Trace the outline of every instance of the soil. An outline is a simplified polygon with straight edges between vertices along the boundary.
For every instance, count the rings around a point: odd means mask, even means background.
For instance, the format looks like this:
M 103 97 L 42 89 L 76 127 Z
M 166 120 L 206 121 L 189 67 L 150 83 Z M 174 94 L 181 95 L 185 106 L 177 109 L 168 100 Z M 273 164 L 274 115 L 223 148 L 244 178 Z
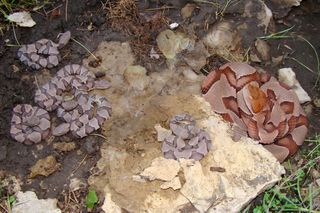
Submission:
M 65 1 L 58 1 L 31 15 L 37 24 L 31 28 L 10 28 L 2 37 L 0 41 L 0 163 L 0 170 L 5 171 L 6 175 L 15 175 L 23 182 L 22 190 L 35 190 L 39 198 L 59 198 L 63 206 L 67 206 L 64 202 L 69 186 L 70 179 L 74 178 L 87 179 L 91 174 L 91 169 L 100 158 L 98 148 L 104 140 L 98 136 L 94 136 L 89 140 L 75 140 L 69 137 L 51 138 L 39 145 L 25 146 L 14 141 L 9 134 L 12 107 L 18 104 L 34 104 L 33 96 L 39 82 L 34 79 L 45 79 L 45 72 L 32 70 L 21 63 L 16 57 L 17 47 L 13 47 L 7 44 L 15 44 L 16 40 L 23 44 L 31 43 L 42 38 L 46 38 L 54 40 L 59 33 L 70 30 L 74 38 L 91 51 L 95 50 L 101 41 L 130 41 L 132 49 L 137 58 L 137 63 L 145 66 L 149 72 L 156 72 L 165 66 L 164 57 L 156 63 L 150 61 L 148 55 L 152 46 L 157 50 L 155 38 L 160 31 L 167 28 L 167 23 L 174 21 L 181 22 L 180 11 L 187 1 L 180 0 L 172 1 L 141 1 L 137 2 L 136 15 L 140 18 L 130 20 L 131 27 L 128 33 L 122 29 L 127 26 L 112 22 L 110 15 L 110 1 L 86 0 L 82 1 L 68 1 L 67 16 L 65 14 Z M 275 20 L 274 27 L 276 32 L 294 25 L 295 35 L 303 35 L 316 49 L 320 54 L 320 41 L 318 37 L 320 30 L 320 7 L 318 1 L 305 0 L 300 7 L 293 8 L 284 17 Z M 272 48 L 271 56 L 288 55 L 304 63 L 313 70 L 317 69 L 317 62 L 312 48 L 304 41 L 295 38 L 268 41 Z M 258 64 L 274 74 L 279 67 L 293 67 L 302 86 L 312 98 L 320 98 L 320 86 L 314 88 L 317 75 L 305 69 L 294 61 L 288 59 L 276 67 L 271 67 L 270 63 Z M 88 52 L 76 42 L 70 41 L 68 45 L 62 49 L 62 61 L 58 67 L 52 69 L 46 74 L 50 77 L 63 66 L 70 63 L 81 63 L 83 59 L 89 56 Z M 53 154 L 62 166 L 59 170 L 47 177 L 37 177 L 33 179 L 28 179 L 30 168 L 40 159 Z M 195 10 L 195 16 L 190 22 L 204 25 L 205 21 L 209 25 L 217 21 L 215 16 L 205 16 L 211 12 L 207 5 L 202 5 Z M 309 116 L 310 124 L 310 135 L 320 132 L 320 109 L 315 107 Z M 54 142 L 76 142 L 76 149 L 68 152 L 59 152 L 52 147 Z M 224 59 L 214 56 L 208 59 L 207 68 L 217 67 L 225 62 Z M 238 20 L 237 13 L 235 12 L 230 14 L 226 14 L 224 18 Z M 203 27 L 199 27 L 198 37 L 203 36 L 207 29 Z M 85 193 L 83 192 L 78 194 L 83 197 Z M 162 10 L 165 5 L 168 9 Z M 143 37 L 144 33 L 149 37 Z M 142 12 L 145 16 L 141 17 Z M 184 23 L 184 26 L 190 23 Z

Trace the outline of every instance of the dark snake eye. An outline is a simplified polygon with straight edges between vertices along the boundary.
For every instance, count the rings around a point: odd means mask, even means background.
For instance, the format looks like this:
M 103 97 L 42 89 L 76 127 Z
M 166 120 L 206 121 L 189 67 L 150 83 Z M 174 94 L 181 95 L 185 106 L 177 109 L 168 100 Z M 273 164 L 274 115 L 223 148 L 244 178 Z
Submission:
M 204 97 L 211 105 L 213 110 L 229 121 L 234 123 L 243 132 L 247 131 L 250 136 L 257 140 L 262 144 L 267 144 L 266 148 L 270 151 L 277 157 L 279 161 L 283 161 L 289 156 L 294 154 L 305 139 L 307 132 L 307 122 L 302 108 L 295 93 L 287 87 L 268 74 L 260 74 L 252 67 L 246 64 L 233 62 L 226 64 L 221 67 L 217 70 L 211 72 L 204 80 L 202 86 L 202 90 Z M 231 102 L 224 100 L 232 98 L 236 101 Z M 223 75 L 226 78 L 219 77 Z

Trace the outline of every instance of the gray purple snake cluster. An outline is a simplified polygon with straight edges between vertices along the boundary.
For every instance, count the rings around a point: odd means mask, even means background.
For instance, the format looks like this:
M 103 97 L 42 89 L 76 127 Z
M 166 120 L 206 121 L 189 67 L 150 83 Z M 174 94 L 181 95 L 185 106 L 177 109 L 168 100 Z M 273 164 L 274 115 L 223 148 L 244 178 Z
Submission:
M 196 127 L 196 123 L 192 116 L 186 113 L 176 115 L 171 119 L 169 124 L 172 134 L 166 137 L 162 145 L 162 151 L 164 154 L 165 158 L 170 159 L 176 159 L 183 158 L 188 159 L 201 160 L 208 152 L 211 147 L 211 140 L 209 134 L 205 131 Z
M 34 69 L 46 68 L 50 68 L 54 67 L 58 65 L 61 58 L 59 51 L 59 49 L 63 47 L 69 42 L 71 35 L 70 31 L 67 31 L 67 32 L 59 34 L 58 37 L 59 41 L 56 43 L 51 40 L 45 39 L 41 39 L 32 44 L 22 45 L 19 49 L 17 53 L 17 55 L 20 61 L 26 65 Z
M 96 80 L 95 75 L 83 66 L 76 64 L 71 64 L 61 68 L 50 81 L 38 89 L 35 94 L 35 101 L 40 107 L 33 106 L 26 104 L 17 105 L 13 110 L 13 114 L 11 124 L 10 135 L 17 141 L 29 145 L 40 142 L 51 134 L 54 136 L 61 136 L 70 132 L 75 138 L 82 138 L 87 136 L 100 128 L 104 121 L 110 117 L 112 112 L 112 106 L 106 97 L 95 95 L 90 95 L 88 92 L 94 89 L 107 89 L 111 86 L 109 82 L 102 80 Z M 43 39 L 34 44 L 28 45 L 19 49 L 18 54 L 21 60 L 27 58 L 24 63 L 35 69 L 42 67 L 51 67 L 55 64 L 51 63 L 49 58 L 45 59 L 49 62 L 45 64 L 39 61 L 32 60 L 34 52 L 24 52 L 25 49 L 29 50 L 32 45 L 36 45 L 47 39 Z M 70 32 L 61 34 L 58 45 L 50 41 L 46 44 L 48 48 L 44 50 L 40 46 L 38 53 L 49 50 L 49 55 L 54 54 L 52 48 L 56 48 L 66 44 L 70 37 Z M 56 111 L 57 116 L 63 122 L 55 127 L 51 124 L 49 112 Z

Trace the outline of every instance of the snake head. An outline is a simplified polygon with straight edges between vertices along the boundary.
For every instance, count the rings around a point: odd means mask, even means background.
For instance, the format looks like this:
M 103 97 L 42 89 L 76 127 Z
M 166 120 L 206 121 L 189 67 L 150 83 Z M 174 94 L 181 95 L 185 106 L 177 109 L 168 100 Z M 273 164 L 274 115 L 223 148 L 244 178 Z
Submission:
M 254 113 L 258 113 L 259 112 L 263 109 L 267 102 L 267 97 L 265 93 L 258 87 L 251 84 L 248 85 L 248 89 L 250 96 L 250 100 L 252 109 Z

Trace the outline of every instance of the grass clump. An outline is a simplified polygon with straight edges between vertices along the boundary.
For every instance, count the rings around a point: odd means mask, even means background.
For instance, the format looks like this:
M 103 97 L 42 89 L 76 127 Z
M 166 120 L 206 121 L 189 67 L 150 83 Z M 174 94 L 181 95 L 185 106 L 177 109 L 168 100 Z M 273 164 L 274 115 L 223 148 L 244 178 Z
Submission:
M 301 157 L 295 169 L 291 161 L 291 159 L 286 162 L 285 166 L 288 174 L 276 185 L 263 193 L 260 199 L 247 207 L 242 213 L 252 212 L 256 213 L 273 212 L 301 212 L 320 213 L 320 187 L 319 183 L 320 177 L 319 178 L 320 164 L 320 135 L 317 135 L 307 141 L 311 147 L 302 148 L 300 152 Z M 318 176 L 314 174 L 315 172 Z

